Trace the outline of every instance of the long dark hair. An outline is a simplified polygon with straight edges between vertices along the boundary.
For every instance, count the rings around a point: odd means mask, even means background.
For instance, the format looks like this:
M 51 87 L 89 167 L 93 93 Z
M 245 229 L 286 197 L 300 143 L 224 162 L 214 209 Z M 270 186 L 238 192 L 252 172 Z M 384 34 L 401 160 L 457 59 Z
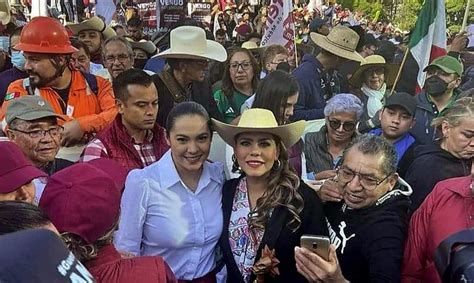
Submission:
M 22 230 L 40 228 L 51 224 L 51 222 L 47 216 L 40 208 L 35 205 L 21 201 L 0 201 L 0 235 L 11 233 Z
M 235 90 L 233 83 L 230 76 L 230 61 L 235 54 L 241 52 L 247 54 L 252 65 L 253 71 L 253 78 L 251 84 L 254 91 L 256 90 L 259 82 L 260 67 L 250 51 L 247 49 L 241 48 L 237 48 L 232 50 L 228 57 L 225 65 L 224 74 L 222 80 L 222 88 L 223 94 L 227 97 L 232 97 L 233 93 Z
M 254 102 L 251 108 L 260 108 L 267 109 L 273 112 L 274 116 L 276 117 L 279 124 L 282 124 L 284 120 L 284 114 L 281 110 L 281 107 L 286 104 L 288 98 L 296 94 L 299 89 L 298 84 L 294 76 L 283 71 L 276 70 L 268 74 L 265 79 L 261 81 L 257 89 Z

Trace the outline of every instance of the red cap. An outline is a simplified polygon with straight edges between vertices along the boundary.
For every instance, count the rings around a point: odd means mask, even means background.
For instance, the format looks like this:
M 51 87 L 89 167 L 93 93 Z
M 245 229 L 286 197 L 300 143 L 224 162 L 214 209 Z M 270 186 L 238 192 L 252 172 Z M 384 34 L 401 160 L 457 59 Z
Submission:
M 87 163 L 92 165 L 108 174 L 112 178 L 116 184 L 117 189 L 122 192 L 124 188 L 125 183 L 128 172 L 122 165 L 115 161 L 111 159 L 105 158 L 98 158 L 88 161 Z
M 0 193 L 4 194 L 12 192 L 18 189 L 22 186 L 29 183 L 35 178 L 48 176 L 47 174 L 34 166 L 28 161 L 24 154 L 17 145 L 12 142 L 6 141 L 2 141 L 0 144 L 0 155 L 1 159 L 0 166 Z
M 59 232 L 69 232 L 80 236 L 86 243 L 91 244 L 107 233 L 115 224 L 118 221 L 121 195 L 121 190 L 117 188 L 117 183 L 107 172 L 112 169 L 108 168 L 97 169 L 97 167 L 88 163 L 77 163 L 66 168 L 58 172 L 50 177 L 40 200 L 39 206 L 49 217 Z

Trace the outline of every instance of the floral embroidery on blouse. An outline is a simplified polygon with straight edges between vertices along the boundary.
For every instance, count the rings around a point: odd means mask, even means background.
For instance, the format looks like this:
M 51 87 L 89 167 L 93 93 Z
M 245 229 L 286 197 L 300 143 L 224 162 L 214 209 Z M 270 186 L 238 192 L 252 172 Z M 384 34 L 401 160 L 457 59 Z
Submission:
M 234 196 L 232 209 L 229 226 L 229 243 L 236 263 L 243 277 L 245 282 L 249 282 L 258 249 L 264 233 L 264 229 L 250 229 L 248 220 L 250 215 L 250 205 L 248 197 L 247 185 L 246 178 L 242 178 L 238 185 Z

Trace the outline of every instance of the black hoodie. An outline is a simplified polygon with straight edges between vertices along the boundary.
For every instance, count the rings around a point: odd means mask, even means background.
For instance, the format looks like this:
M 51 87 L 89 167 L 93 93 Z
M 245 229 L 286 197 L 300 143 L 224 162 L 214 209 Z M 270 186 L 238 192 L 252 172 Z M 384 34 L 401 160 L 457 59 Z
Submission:
M 325 212 L 329 225 L 329 231 L 332 244 L 336 246 L 338 258 L 344 277 L 352 283 L 365 282 L 401 282 L 401 267 L 405 240 L 409 221 L 408 216 L 410 201 L 408 197 L 411 193 L 411 187 L 400 178 L 398 183 L 394 189 L 383 196 L 372 206 L 360 209 L 350 209 L 343 203 L 326 203 Z
M 439 181 L 451 178 L 470 175 L 471 164 L 471 160 L 465 160 L 457 158 L 447 151 L 443 150 L 439 144 L 427 144 L 415 148 L 414 159 L 413 163 L 408 168 L 405 177 L 405 179 L 413 189 L 413 193 L 411 197 L 412 204 L 411 207 L 411 212 L 413 212 L 417 209 Z

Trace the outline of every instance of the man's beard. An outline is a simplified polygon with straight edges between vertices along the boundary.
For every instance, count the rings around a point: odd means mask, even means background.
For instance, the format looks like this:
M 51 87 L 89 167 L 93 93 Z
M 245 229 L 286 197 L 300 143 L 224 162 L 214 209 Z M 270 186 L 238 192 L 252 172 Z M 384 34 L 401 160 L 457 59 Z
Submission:
M 30 85 L 35 88 L 39 88 L 49 86 L 50 83 L 59 77 L 57 73 L 56 72 L 53 76 L 47 77 L 43 77 L 38 74 L 38 73 L 31 71 L 29 71 L 28 74 L 30 77 Z M 31 77 L 31 75 L 34 75 L 35 76 L 33 80 Z

